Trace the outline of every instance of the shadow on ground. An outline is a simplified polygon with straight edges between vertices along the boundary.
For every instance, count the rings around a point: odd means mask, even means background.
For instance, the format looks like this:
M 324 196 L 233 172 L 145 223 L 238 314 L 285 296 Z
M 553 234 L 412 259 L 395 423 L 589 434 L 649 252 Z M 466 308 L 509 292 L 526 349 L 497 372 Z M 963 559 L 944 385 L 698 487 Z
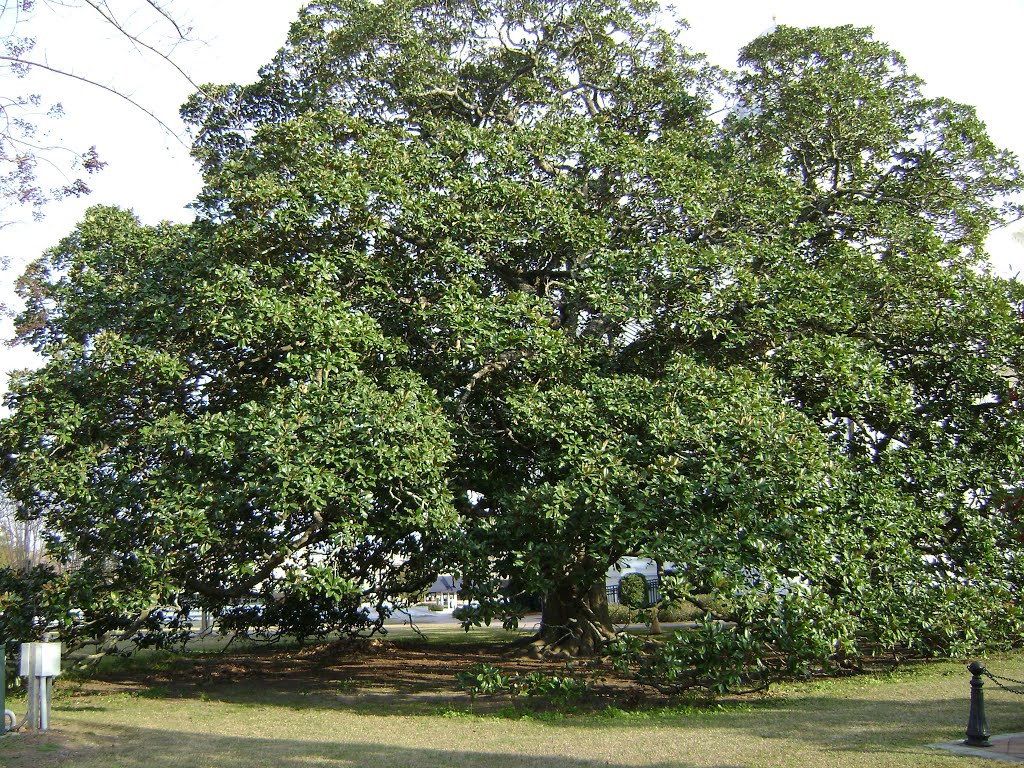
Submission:
M 707 744 L 755 743 L 768 754 L 784 755 L 799 747 L 819 754 L 850 752 L 875 755 L 878 765 L 889 765 L 888 755 L 929 752 L 928 744 L 963 738 L 969 703 L 952 699 L 882 700 L 826 695 L 771 698 L 749 705 L 728 706 L 718 711 L 693 708 L 655 710 L 634 715 L 620 712 L 543 717 L 543 729 L 565 733 L 564 744 L 589 744 L 606 739 L 618 740 L 627 750 L 640 728 L 674 732 L 681 741 L 707 739 Z M 243 706 L 254 717 L 265 717 L 267 733 L 273 730 L 275 719 L 311 718 L 311 742 L 295 743 L 267 738 L 266 750 L 279 756 L 260 764 L 288 766 L 335 764 L 404 766 L 445 765 L 527 766 L 584 768 L 606 762 L 548 756 L 528 757 L 483 752 L 461 753 L 441 749 L 401 750 L 374 744 L 345 743 L 346 733 L 329 734 L 339 743 L 322 743 L 312 722 L 331 718 L 331 712 L 370 715 L 375 720 L 402 715 L 405 707 L 396 705 L 387 694 L 354 696 L 356 705 L 341 696 L 333 700 L 320 696 L 275 698 L 272 691 L 234 695 L 229 686 L 203 699 Z M 211 757 L 211 762 L 188 764 L 235 767 L 247 764 L 232 757 L 237 739 L 212 735 L 174 734 L 113 726 L 118 739 L 164 741 L 169 755 L 177 749 L 177 758 L 167 759 L 154 748 L 145 761 L 127 762 L 118 755 L 117 767 L 184 765 L 179 743 L 185 738 L 189 755 L 194 748 Z M 446 730 L 457 722 L 460 728 L 491 734 L 515 726 L 504 719 L 518 716 L 507 707 L 495 715 L 481 713 L 467 717 L 464 710 L 427 707 L 421 701 L 414 712 L 405 711 L 404 716 L 437 722 L 437 744 L 444 744 Z M 1024 712 L 1016 700 L 989 702 L 989 721 L 997 733 L 1024 732 Z M 55 707 L 54 722 L 63 711 L 90 713 L 98 708 L 67 701 Z M 682 756 L 682 762 L 638 763 L 647 766 L 707 766 L 706 762 L 690 763 Z M 101 731 L 107 729 L 102 718 L 84 726 Z M 539 715 L 523 710 L 517 714 L 529 722 Z M 303 756 L 289 754 L 300 748 L 310 750 Z M 25 763 L 24 768 L 38 768 L 37 763 Z M 395 729 L 407 727 L 396 719 Z M 371 763 L 386 754 L 392 758 Z
M 0 744 L 0 753 L 8 768 L 46 768 L 53 765 L 72 765 L 76 768 L 176 768 L 185 765 L 201 768 L 308 768 L 312 766 L 356 767 L 385 766 L 400 768 L 466 767 L 517 768 L 635 768 L 636 763 L 620 763 L 555 755 L 470 751 L 430 746 L 414 748 L 346 740 L 343 733 L 330 741 L 262 738 L 186 733 L 176 731 L 96 725 L 103 730 L 90 732 L 97 743 L 71 746 L 62 742 L 61 734 L 52 732 L 28 737 L 21 743 Z M 689 762 L 685 759 L 643 764 L 647 768 L 743 768 L 733 763 Z

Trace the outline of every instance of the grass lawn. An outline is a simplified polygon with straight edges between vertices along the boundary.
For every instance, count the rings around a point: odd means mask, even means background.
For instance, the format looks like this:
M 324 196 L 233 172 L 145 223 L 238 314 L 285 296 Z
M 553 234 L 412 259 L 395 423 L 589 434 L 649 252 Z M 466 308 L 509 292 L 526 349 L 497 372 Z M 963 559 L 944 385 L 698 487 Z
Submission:
M 583 714 L 514 711 L 504 701 L 474 704 L 454 687 L 453 671 L 487 650 L 479 644 L 434 642 L 403 651 L 404 640 L 375 652 L 346 656 L 324 649 L 282 655 L 257 655 L 249 667 L 243 657 L 168 658 L 93 679 L 59 681 L 51 719 L 53 730 L 45 734 L 17 734 L 0 740 L 0 764 L 6 768 L 153 768 L 187 766 L 308 768 L 315 766 L 485 766 L 489 768 L 629 766 L 744 768 L 759 766 L 863 767 L 944 766 L 967 768 L 999 765 L 986 760 L 960 757 L 927 748 L 926 744 L 962 738 L 968 714 L 969 676 L 961 662 L 919 665 L 899 674 L 782 686 L 765 697 L 726 702 L 715 708 L 680 706 L 633 713 L 614 708 Z M 986 685 L 989 724 L 996 733 L 1024 731 L 1024 699 L 998 690 Z M 1024 654 L 987 659 L 995 673 L 1024 679 Z M 24 702 L 15 698 L 14 709 L 24 712 Z

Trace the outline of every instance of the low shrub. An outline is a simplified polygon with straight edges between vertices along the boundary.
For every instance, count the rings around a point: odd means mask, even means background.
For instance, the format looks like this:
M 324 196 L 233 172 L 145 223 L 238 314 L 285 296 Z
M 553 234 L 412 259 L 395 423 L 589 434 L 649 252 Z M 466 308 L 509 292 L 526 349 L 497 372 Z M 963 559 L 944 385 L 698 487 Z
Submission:
M 613 624 L 623 624 L 630 623 L 634 613 L 624 605 L 615 603 L 609 605 L 609 613 L 610 619 Z
M 476 664 L 465 670 L 457 673 L 456 678 L 460 686 L 474 701 L 477 695 L 493 695 L 506 692 L 513 696 L 545 697 L 561 705 L 565 705 L 577 702 L 584 697 L 590 689 L 589 681 L 568 672 L 562 675 L 550 675 L 538 670 L 518 676 L 507 675 L 499 669 L 488 664 Z
M 478 695 L 492 695 L 510 689 L 512 678 L 504 674 L 497 668 L 488 664 L 480 663 L 472 666 L 456 674 L 456 678 L 461 687 L 474 699 Z
M 658 609 L 658 619 L 663 622 L 690 622 L 700 620 L 707 611 L 694 603 L 686 602 L 661 604 Z M 626 606 L 619 604 L 609 604 L 609 611 L 610 618 L 613 624 L 623 624 L 635 622 L 650 622 L 650 610 L 632 611 Z
M 833 669 L 839 652 L 850 645 L 850 628 L 833 612 L 827 599 L 809 592 L 781 594 L 769 592 L 738 594 L 732 614 L 734 620 L 726 622 L 707 616 L 694 628 L 681 631 L 661 642 L 653 642 L 645 638 L 623 634 L 606 649 L 616 669 L 631 676 L 636 682 L 670 695 L 701 688 L 714 695 L 734 694 L 764 690 L 774 682 Z

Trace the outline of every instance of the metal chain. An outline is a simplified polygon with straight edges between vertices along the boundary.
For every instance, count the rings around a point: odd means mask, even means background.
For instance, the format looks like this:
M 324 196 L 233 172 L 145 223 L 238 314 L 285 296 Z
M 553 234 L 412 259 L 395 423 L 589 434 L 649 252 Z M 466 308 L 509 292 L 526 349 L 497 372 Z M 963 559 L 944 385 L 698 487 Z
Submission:
M 1020 685 L 1024 685 L 1024 681 L 1018 680 L 1012 678 L 997 676 L 993 674 L 986 669 L 981 673 L 993 681 L 997 686 L 1006 691 L 1014 694 L 1024 696 L 1024 690 L 1015 690 L 1004 685 L 1000 680 L 1004 680 L 1008 682 Z

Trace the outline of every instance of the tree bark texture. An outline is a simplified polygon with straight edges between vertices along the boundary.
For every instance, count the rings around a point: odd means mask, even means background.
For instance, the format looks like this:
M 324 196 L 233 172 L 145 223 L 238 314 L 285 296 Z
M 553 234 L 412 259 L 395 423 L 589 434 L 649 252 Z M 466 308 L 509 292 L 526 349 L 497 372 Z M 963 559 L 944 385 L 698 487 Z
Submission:
M 582 595 L 569 589 L 558 590 L 548 594 L 545 599 L 540 630 L 529 648 L 530 655 L 550 657 L 570 657 L 595 655 L 609 641 L 616 637 L 610 620 L 606 589 L 604 583 L 598 583 Z

